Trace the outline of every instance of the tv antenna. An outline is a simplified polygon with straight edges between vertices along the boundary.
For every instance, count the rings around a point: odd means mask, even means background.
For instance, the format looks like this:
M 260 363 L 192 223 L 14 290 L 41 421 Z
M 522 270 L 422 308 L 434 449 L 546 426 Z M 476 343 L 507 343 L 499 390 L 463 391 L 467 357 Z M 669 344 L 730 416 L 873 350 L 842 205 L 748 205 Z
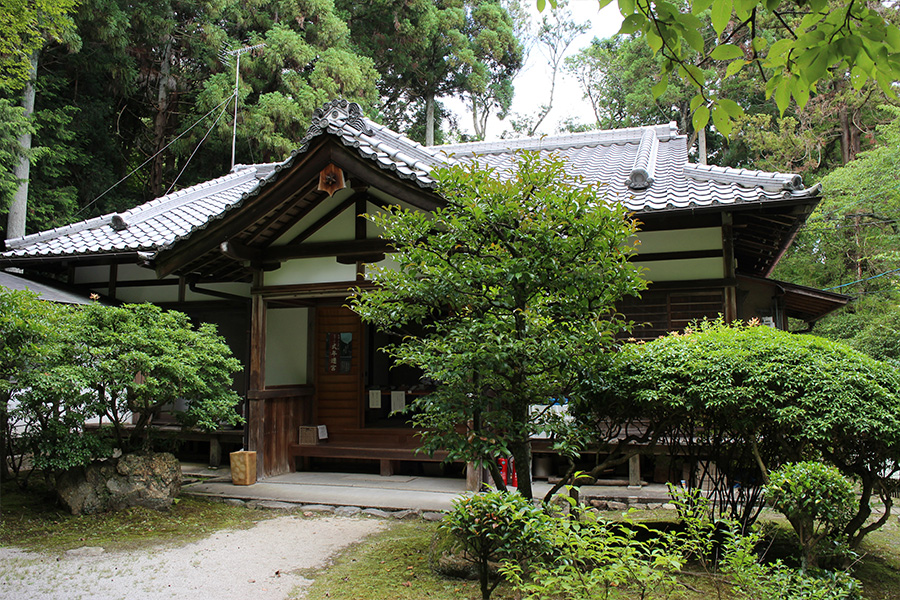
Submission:
M 236 56 L 235 75 L 234 100 L 234 114 L 232 144 L 231 161 L 231 170 L 234 170 L 235 162 L 236 130 L 238 106 L 239 94 L 239 68 L 241 55 L 265 47 L 266 43 L 262 43 L 243 47 L 231 50 L 221 50 L 220 57 L 223 63 L 228 64 L 232 56 Z

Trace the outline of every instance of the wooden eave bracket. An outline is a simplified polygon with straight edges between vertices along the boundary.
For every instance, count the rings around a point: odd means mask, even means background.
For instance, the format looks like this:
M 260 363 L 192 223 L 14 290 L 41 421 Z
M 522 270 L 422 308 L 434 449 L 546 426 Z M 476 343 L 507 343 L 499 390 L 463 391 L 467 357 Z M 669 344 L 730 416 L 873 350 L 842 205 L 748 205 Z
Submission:
M 343 171 L 332 162 L 322 170 L 319 174 L 318 190 L 326 192 L 329 196 L 333 196 L 336 192 L 346 187 Z
M 228 240 L 220 244 L 220 251 L 226 256 L 240 263 L 245 267 L 250 268 L 256 268 L 265 271 L 270 271 L 277 270 L 280 266 L 281 260 L 268 257 L 264 251 L 251 248 L 232 240 Z

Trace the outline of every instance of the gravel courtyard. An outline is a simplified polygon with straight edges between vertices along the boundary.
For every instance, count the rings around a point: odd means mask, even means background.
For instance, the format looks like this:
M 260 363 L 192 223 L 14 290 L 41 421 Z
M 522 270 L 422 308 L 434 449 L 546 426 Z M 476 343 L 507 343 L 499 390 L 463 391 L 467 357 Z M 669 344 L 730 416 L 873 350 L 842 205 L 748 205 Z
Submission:
M 59 554 L 27 552 L 11 548 L 0 548 L 0 600 L 197 600 L 284 600 L 303 597 L 303 588 L 312 581 L 303 575 L 327 565 L 334 553 L 388 526 L 381 520 L 337 517 L 311 518 L 288 515 L 262 521 L 249 529 L 220 531 L 203 540 L 178 547 L 164 546 L 124 552 L 106 552 L 101 548 L 84 547 Z

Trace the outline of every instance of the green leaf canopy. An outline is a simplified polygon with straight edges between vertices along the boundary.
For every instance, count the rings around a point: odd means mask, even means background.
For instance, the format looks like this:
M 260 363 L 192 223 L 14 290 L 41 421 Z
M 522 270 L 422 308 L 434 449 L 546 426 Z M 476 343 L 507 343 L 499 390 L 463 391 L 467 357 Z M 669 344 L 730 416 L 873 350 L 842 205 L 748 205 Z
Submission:
M 523 153 L 509 172 L 479 166 L 448 168 L 435 172 L 446 206 L 428 213 L 394 207 L 369 217 L 397 247 L 392 266 L 371 267 L 368 276 L 379 285 L 374 291 L 357 293 L 352 306 L 365 320 L 385 329 L 402 332 L 407 324 L 419 323 L 424 333 L 408 335 L 389 349 L 397 362 L 421 368 L 425 377 L 440 383 L 438 391 L 417 402 L 414 422 L 425 429 L 425 450 L 447 449 L 452 459 L 487 463 L 493 457 L 512 453 L 522 474 L 520 490 L 530 471 L 529 437 L 546 426 L 542 411 L 533 409 L 578 394 L 578 374 L 615 344 L 616 335 L 629 325 L 615 314 L 614 303 L 623 296 L 635 294 L 645 286 L 637 268 L 628 262 L 635 226 L 620 207 L 606 205 L 598 187 L 571 180 L 562 161 Z

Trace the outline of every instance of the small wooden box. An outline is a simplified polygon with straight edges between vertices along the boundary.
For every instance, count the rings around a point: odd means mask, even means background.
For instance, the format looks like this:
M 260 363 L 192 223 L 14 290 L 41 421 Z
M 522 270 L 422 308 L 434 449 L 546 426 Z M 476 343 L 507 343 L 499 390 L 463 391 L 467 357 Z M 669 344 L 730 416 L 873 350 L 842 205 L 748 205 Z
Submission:
M 230 453 L 230 463 L 232 478 L 233 485 L 252 485 L 256 483 L 257 467 L 257 453 L 254 451 L 239 451 Z
M 307 446 L 314 445 L 318 445 L 319 441 L 319 431 L 317 426 L 299 426 L 299 445 L 303 445 Z

